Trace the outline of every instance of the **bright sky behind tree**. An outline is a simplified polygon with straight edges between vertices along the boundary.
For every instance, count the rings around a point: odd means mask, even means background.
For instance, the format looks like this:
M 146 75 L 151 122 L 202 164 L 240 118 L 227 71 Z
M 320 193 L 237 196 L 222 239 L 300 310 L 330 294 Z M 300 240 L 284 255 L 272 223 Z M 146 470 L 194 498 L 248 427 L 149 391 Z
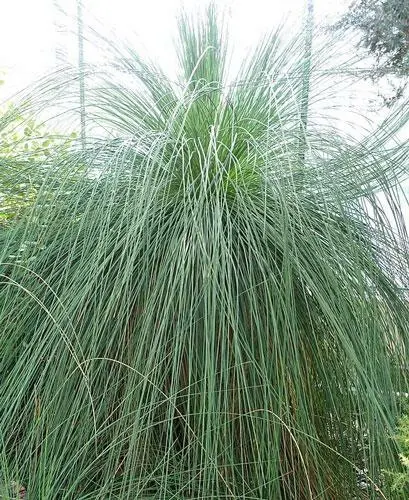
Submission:
M 71 63 L 75 64 L 77 55 L 75 37 L 77 0 L 4 0 L 0 22 L 0 70 L 5 72 L 4 78 L 6 83 L 1 89 L 0 100 L 10 95 L 20 88 L 25 86 L 54 67 L 56 63 L 56 49 L 61 45 L 66 52 Z M 143 46 L 150 55 L 159 58 L 163 67 L 173 65 L 173 53 L 171 42 L 174 31 L 176 15 L 183 5 L 188 9 L 198 9 L 207 3 L 203 0 L 83 0 L 84 22 L 91 25 L 100 33 L 111 34 L 118 39 L 127 38 Z M 288 25 L 295 29 L 301 27 L 307 0 L 217 0 L 216 4 L 228 14 L 231 38 L 237 56 L 256 43 L 262 34 L 268 32 L 284 19 L 288 20 Z M 314 0 L 315 16 L 318 23 L 333 20 L 346 9 L 349 0 Z M 86 47 L 86 61 L 91 62 L 104 56 L 91 47 Z M 58 24 L 62 24 L 67 34 L 58 33 Z M 58 6 L 66 12 L 68 16 L 62 16 L 58 11 Z

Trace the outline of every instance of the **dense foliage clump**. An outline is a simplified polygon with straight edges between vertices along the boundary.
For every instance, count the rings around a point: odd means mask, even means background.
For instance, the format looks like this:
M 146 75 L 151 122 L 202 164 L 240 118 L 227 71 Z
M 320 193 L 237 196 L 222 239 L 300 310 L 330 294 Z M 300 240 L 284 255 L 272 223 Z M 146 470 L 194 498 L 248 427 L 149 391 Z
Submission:
M 0 464 L 4 491 L 22 485 L 30 498 L 57 499 L 314 499 L 340 499 L 383 494 L 383 471 L 398 464 L 397 446 L 390 438 L 399 409 L 395 395 L 406 387 L 409 307 L 401 289 L 407 286 L 406 235 L 396 203 L 398 181 L 405 172 L 408 146 L 391 140 L 401 124 L 400 117 L 393 117 L 368 137 L 356 139 L 339 134 L 313 107 L 320 100 L 327 73 L 316 71 L 319 59 L 312 60 L 307 74 L 297 41 L 282 43 L 278 32 L 264 39 L 233 81 L 226 78 L 227 46 L 213 7 L 200 19 L 181 18 L 179 43 L 180 79 L 174 82 L 152 63 L 141 60 L 132 50 L 115 61 L 116 72 L 91 75 L 86 98 L 87 125 L 103 133 L 99 138 L 87 133 L 87 144 L 73 142 L 68 155 L 53 151 L 53 175 L 47 176 L 30 211 L 1 235 L 0 286 Z M 299 117 L 305 79 L 311 79 L 309 122 Z M 357 470 L 366 470 L 367 488 L 363 492 L 357 485 Z M 382 206 L 376 195 L 383 191 L 386 201 Z M 74 181 L 66 172 L 77 172 Z
M 359 45 L 365 49 L 369 54 L 375 57 L 375 64 L 371 72 L 371 77 L 377 80 L 387 75 L 398 77 L 393 83 L 394 93 L 385 99 L 385 104 L 390 105 L 403 96 L 407 83 L 407 78 L 409 74 L 409 0 L 355 0 L 347 12 L 335 26 L 335 28 L 342 31 L 351 29 L 359 31 Z

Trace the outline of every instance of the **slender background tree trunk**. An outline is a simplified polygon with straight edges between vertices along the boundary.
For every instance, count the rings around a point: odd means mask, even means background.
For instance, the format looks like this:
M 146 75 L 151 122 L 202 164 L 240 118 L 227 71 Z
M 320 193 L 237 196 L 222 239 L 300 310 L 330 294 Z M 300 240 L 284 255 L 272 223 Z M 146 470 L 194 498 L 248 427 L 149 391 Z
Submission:
M 313 0 L 307 0 L 304 34 L 305 35 L 303 70 L 303 78 L 301 96 L 301 106 L 300 115 L 301 119 L 300 128 L 300 144 L 299 151 L 300 163 L 303 164 L 305 160 L 307 146 L 306 137 L 308 122 L 309 98 L 310 90 L 312 46 L 314 25 L 314 5 Z
M 77 27 L 78 49 L 78 57 L 79 79 L 79 86 L 80 108 L 80 116 L 81 138 L 82 148 L 85 149 L 86 141 L 86 125 L 85 102 L 85 86 L 84 63 L 84 47 L 83 24 L 83 5 L 82 0 L 77 0 Z

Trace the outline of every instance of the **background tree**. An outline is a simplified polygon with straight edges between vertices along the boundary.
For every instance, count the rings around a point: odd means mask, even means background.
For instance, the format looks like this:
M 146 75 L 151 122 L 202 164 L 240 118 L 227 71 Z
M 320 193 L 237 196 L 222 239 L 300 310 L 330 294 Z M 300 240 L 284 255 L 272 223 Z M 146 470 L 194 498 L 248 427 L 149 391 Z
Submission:
M 39 190 L 50 172 L 51 155 L 57 148 L 60 154 L 67 153 L 76 135 L 75 131 L 68 136 L 54 131 L 39 119 L 31 115 L 27 108 L 25 112 L 17 105 L 9 103 L 0 108 L 0 226 L 6 226 L 20 214 L 34 203 Z
M 371 77 L 377 80 L 385 76 L 393 76 L 398 78 L 388 80 L 393 86 L 393 94 L 385 97 L 385 104 L 390 105 L 403 95 L 406 85 L 406 78 L 409 73 L 409 0 L 356 0 L 350 6 L 348 11 L 335 26 L 336 29 L 357 29 L 360 33 L 359 46 L 363 47 L 369 54 L 375 57 L 375 64 L 371 73 Z

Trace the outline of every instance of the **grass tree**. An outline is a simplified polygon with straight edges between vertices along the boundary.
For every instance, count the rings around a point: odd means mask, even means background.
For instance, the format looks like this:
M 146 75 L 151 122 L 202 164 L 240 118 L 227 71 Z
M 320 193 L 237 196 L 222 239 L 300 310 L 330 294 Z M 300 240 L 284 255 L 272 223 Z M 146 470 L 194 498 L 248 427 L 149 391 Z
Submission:
M 398 459 L 392 435 L 398 408 L 395 393 L 405 391 L 409 308 L 401 289 L 407 285 L 406 235 L 396 203 L 397 184 L 406 169 L 407 147 L 393 140 L 403 117 L 393 116 L 371 135 L 358 139 L 339 135 L 323 118 L 314 118 L 314 89 L 329 81 L 312 59 L 310 83 L 311 114 L 302 159 L 299 153 L 304 70 L 301 41 L 282 43 L 278 32 L 264 39 L 243 65 L 235 81 L 228 79 L 226 35 L 212 6 L 202 19 L 180 19 L 178 51 L 181 75 L 176 82 L 131 50 L 114 62 L 126 75 L 93 74 L 85 100 L 89 130 L 106 130 L 101 139 L 88 135 L 86 148 L 73 146 L 70 155 L 54 156 L 54 174 L 47 177 L 30 214 L 2 235 L 0 302 L 0 459 L 4 499 L 23 484 L 29 499 L 73 499 L 342 499 L 388 495 L 381 470 L 393 468 Z M 367 468 L 366 491 L 357 489 L 356 470 Z M 81 171 L 67 187 L 58 172 Z M 380 204 L 376 193 L 382 191 L 386 201 Z

